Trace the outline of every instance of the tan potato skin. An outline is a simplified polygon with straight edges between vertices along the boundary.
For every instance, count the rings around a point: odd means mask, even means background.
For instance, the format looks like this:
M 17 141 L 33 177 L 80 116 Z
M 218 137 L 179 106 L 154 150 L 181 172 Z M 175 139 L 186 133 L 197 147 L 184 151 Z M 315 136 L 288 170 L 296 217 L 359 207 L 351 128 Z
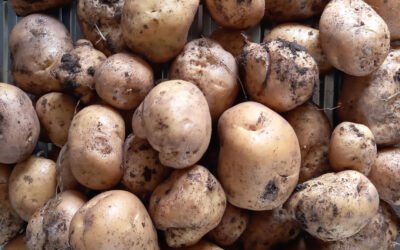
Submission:
M 56 162 L 57 170 L 57 183 L 58 187 L 61 191 L 70 190 L 78 190 L 82 188 L 81 184 L 77 181 L 75 177 L 73 176 L 68 155 L 68 144 L 65 144 L 62 148 L 60 152 Z
M 200 89 L 193 84 L 189 82 L 181 80 L 164 81 L 151 90 L 142 103 L 136 110 L 132 120 L 132 124 L 133 130 L 138 137 L 142 138 L 146 138 L 154 149 L 159 152 L 159 158 L 161 163 L 166 166 L 179 169 L 191 166 L 200 160 L 207 149 L 211 138 L 211 118 L 208 106 L 207 101 Z
M 151 61 L 157 63 L 167 62 L 180 53 L 186 43 L 189 29 L 193 21 L 199 5 L 200 0 L 171 1 L 167 0 L 149 0 L 145 1 L 137 0 L 127 0 L 123 8 L 121 24 L 123 36 L 127 45 L 131 50 L 144 56 Z
M 336 68 L 350 75 L 357 76 L 364 76 L 369 74 L 378 69 L 389 53 L 390 45 L 390 35 L 388 27 L 382 18 L 367 4 L 362 0 L 332 0 L 326 7 L 321 17 L 319 26 L 321 43 L 323 49 L 330 63 Z
M 213 19 L 221 26 L 223 27 L 235 29 L 246 29 L 254 26 L 258 24 L 262 19 L 264 15 L 265 5 L 265 0 L 253 0 L 247 1 L 227 0 L 224 1 L 220 0 L 206 0 L 205 2 L 208 10 Z
M 17 86 L 27 92 L 37 95 L 41 95 L 53 91 L 58 91 L 62 90 L 60 82 L 56 78 L 53 69 L 54 65 L 64 53 L 73 49 L 73 44 L 69 33 L 64 25 L 55 18 L 42 14 L 31 14 L 18 22 L 11 31 L 9 42 L 9 46 L 12 63 L 12 74 Z
M 220 140 L 220 148 L 218 168 L 218 175 L 226 193 L 229 202 L 233 205 L 241 208 L 258 211 L 274 209 L 282 205 L 288 198 L 298 182 L 301 160 L 299 143 L 293 128 L 278 114 L 261 104 L 253 102 L 245 102 L 228 109 L 220 118 L 218 126 L 218 133 Z
M 265 0 L 265 14 L 264 18 L 270 21 L 279 22 L 295 21 L 299 21 L 307 19 L 317 15 L 321 14 L 329 0 L 307 0 L 303 1 L 281 0 Z
M 226 199 L 225 194 L 218 180 L 205 168 L 199 165 L 181 170 L 175 170 L 168 179 L 158 186 L 154 191 L 150 199 L 149 212 L 157 228 L 165 232 L 166 241 L 169 246 L 174 248 L 195 245 L 202 237 L 219 224 L 223 216 L 226 206 Z
M 4 83 L 0 83 L 0 163 L 9 164 L 13 164 L 25 160 L 33 151 L 38 141 L 40 130 L 40 124 L 37 115 L 30 99 L 22 90 L 12 85 Z
M 26 250 L 28 249 L 26 245 L 24 240 L 24 236 L 23 235 L 19 235 L 13 239 L 4 246 L 4 250 Z
M 98 95 L 109 104 L 119 109 L 128 110 L 137 108 L 151 89 L 154 87 L 154 78 L 151 66 L 146 61 L 139 57 L 128 53 L 118 53 L 106 59 L 96 72 L 95 77 L 96 86 L 95 87 Z
M 392 41 L 400 39 L 400 17 L 397 10 L 399 10 L 400 8 L 400 2 L 396 0 L 366 0 L 365 2 L 369 4 L 383 19 L 387 24 L 390 31 L 390 36 Z
M 177 249 L 181 250 L 223 250 L 223 249 L 212 243 L 208 242 L 204 240 L 201 240 L 196 244 L 192 246 L 188 247 L 180 248 Z
M 182 52 L 171 65 L 170 70 L 169 78 L 185 80 L 193 83 L 201 89 L 207 100 L 211 115 L 212 120 L 216 122 L 223 112 L 234 104 L 237 95 L 239 91 L 238 78 L 238 68 L 235 59 L 230 53 L 226 51 L 217 43 L 209 39 L 203 38 L 189 42 L 184 48 Z
M 27 0 L 11 0 L 11 6 L 12 4 L 14 10 L 18 16 L 25 16 L 32 13 L 36 13 L 45 11 L 54 8 L 59 7 L 70 4 L 72 0 L 38 0 L 31 2 L 33 1 Z
M 210 39 L 214 40 L 220 44 L 225 50 L 229 52 L 236 58 L 242 53 L 244 47 L 250 42 L 250 38 L 243 32 L 239 30 L 236 30 L 224 28 L 218 28 L 210 35 Z
M 78 182 L 87 187 L 99 190 L 110 188 L 117 184 L 120 180 L 123 173 L 122 168 L 123 146 L 125 135 L 125 125 L 123 120 L 119 113 L 106 106 L 96 105 L 91 105 L 81 110 L 74 118 L 71 124 L 68 137 L 68 151 L 67 155 L 72 172 Z
M 158 250 L 157 234 L 150 217 L 144 206 L 136 196 L 126 191 L 112 190 L 100 194 L 91 199 L 82 207 L 78 211 L 72 219 L 69 232 L 69 239 L 71 248 L 77 250 L 98 250 L 121 249 L 144 250 Z
M 56 174 L 56 165 L 54 161 L 40 157 L 32 156 L 25 161 L 17 164 L 12 171 L 9 181 L 9 196 L 12 207 L 16 212 L 24 221 L 28 221 L 35 211 L 40 208 L 50 199 L 56 194 L 56 187 L 57 183 Z
M 295 193 L 290 198 L 285 205 L 291 215 L 297 222 L 301 224 L 302 228 L 313 236 L 325 241 L 337 241 L 354 235 L 370 222 L 377 213 L 379 206 L 379 197 L 378 192 L 373 184 L 362 174 L 356 171 L 351 170 L 348 170 L 337 173 L 329 173 L 313 179 L 297 186 Z

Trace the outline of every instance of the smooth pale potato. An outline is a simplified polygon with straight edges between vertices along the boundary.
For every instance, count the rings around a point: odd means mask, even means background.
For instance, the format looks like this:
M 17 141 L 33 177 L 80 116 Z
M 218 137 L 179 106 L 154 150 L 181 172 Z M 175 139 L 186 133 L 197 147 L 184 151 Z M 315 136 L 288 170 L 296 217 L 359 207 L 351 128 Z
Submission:
M 57 184 L 58 188 L 62 191 L 69 190 L 77 190 L 81 189 L 82 186 L 80 184 L 76 179 L 72 173 L 68 156 L 68 144 L 65 144 L 62 148 L 60 152 L 56 162 L 57 170 Z
M 140 57 L 126 53 L 119 53 L 113 55 L 106 59 L 96 72 L 95 75 L 95 86 L 97 94 L 107 103 L 119 109 L 128 110 L 137 108 L 147 94 L 154 86 L 154 78 L 151 66 Z
M 150 217 L 144 206 L 136 196 L 126 191 L 116 190 L 112 190 L 99 194 L 87 202 L 84 206 L 80 208 L 71 221 L 69 233 L 69 239 L 71 248 L 77 250 L 98 250 L 121 249 L 144 250 L 158 250 L 157 234 Z
M 122 17 L 121 24 L 123 37 L 127 46 L 133 51 L 142 55 L 152 62 L 161 63 L 169 61 L 180 53 L 187 41 L 189 29 L 193 21 L 199 5 L 200 0 L 171 1 L 167 0 L 149 0 L 145 1 L 139 0 L 126 0 L 122 12 Z
M 69 238 L 69 230 L 71 221 L 76 212 L 86 203 L 86 197 L 77 191 L 65 191 L 48 201 L 41 209 L 36 211 L 34 215 L 30 219 L 27 226 L 25 239 L 27 247 L 31 250 L 53 249 L 55 250 L 70 249 Z
M 385 59 L 389 52 L 390 46 L 390 33 L 387 25 L 381 17 L 367 4 L 362 0 L 332 0 L 325 8 L 321 17 L 319 25 L 321 45 L 330 63 L 336 68 L 350 75 L 357 76 L 364 76 L 369 74 L 378 69 Z
M 125 137 L 125 124 L 120 114 L 114 110 L 106 106 L 96 105 L 92 105 L 83 109 L 74 116 L 69 132 L 68 139 L 68 146 L 67 155 L 69 163 L 73 176 L 77 179 L 79 183 L 89 188 L 99 190 L 110 188 L 117 184 L 120 180 L 123 174 L 122 166 L 123 150 L 123 145 Z
M 200 239 L 219 224 L 223 216 L 226 206 L 226 199 L 224 191 L 216 178 L 205 168 L 199 165 L 181 170 L 175 170 L 168 179 L 159 185 L 152 194 L 150 199 L 149 212 L 155 224 L 156 228 L 165 231 L 165 236 L 168 246 L 176 248 L 177 247 L 191 246 L 196 244 Z
M 199 161 L 208 148 L 211 136 L 211 118 L 209 109 L 206 98 L 198 87 L 189 82 L 181 80 L 173 80 L 160 83 L 151 90 L 142 103 L 136 110 L 132 120 L 132 127 L 135 135 L 141 138 L 147 139 L 152 147 L 159 152 L 159 158 L 161 163 L 166 166 L 180 169 L 191 166 Z
M 180 55 L 175 59 L 170 68 L 169 78 L 184 80 L 195 84 L 202 91 L 206 98 L 209 106 L 212 119 L 216 122 L 222 113 L 233 105 L 239 91 L 238 76 L 238 68 L 234 57 L 228 52 L 223 49 L 218 43 L 206 38 L 202 38 L 191 41 L 187 44 Z
M 220 141 L 220 148 L 218 168 L 218 176 L 224 188 L 229 202 L 233 205 L 241 208 L 258 211 L 269 210 L 279 207 L 287 200 L 297 184 L 300 170 L 301 158 L 299 143 L 293 128 L 278 114 L 261 104 L 254 102 L 244 102 L 233 107 L 224 112 L 219 121 L 218 128 L 218 133 Z
M 12 171 L 9 181 L 9 197 L 12 207 L 16 212 L 24 221 L 28 221 L 35 211 L 40 208 L 50 199 L 56 194 L 57 181 L 56 174 L 56 165 L 54 161 L 40 157 L 32 156 L 25 161 L 17 164 Z
M 294 129 L 300 144 L 301 156 L 301 165 L 299 179 L 299 183 L 315 178 L 330 171 L 330 168 L 328 158 L 328 151 L 331 132 L 331 125 L 325 112 L 316 105 L 310 102 L 302 105 L 289 112 L 284 114 L 284 117 Z
M 400 16 L 397 10 L 399 10 L 400 8 L 400 2 L 396 0 L 366 0 L 365 2 L 367 3 L 381 16 L 388 26 L 390 33 L 391 40 L 396 40 L 400 39 Z
M 196 244 L 192 246 L 188 247 L 180 248 L 177 249 L 181 250 L 223 250 L 223 249 L 212 243 L 208 242 L 204 240 L 201 240 Z
M 220 44 L 225 50 L 229 52 L 236 58 L 241 54 L 244 47 L 250 42 L 250 38 L 243 32 L 239 30 L 235 30 L 224 28 L 218 28 L 211 34 L 209 38 L 214 40 Z
M 295 192 L 290 198 L 285 205 L 293 218 L 300 224 L 302 228 L 313 236 L 325 241 L 334 241 L 341 240 L 354 235 L 362 230 L 372 219 L 377 214 L 379 206 L 379 197 L 378 192 L 374 185 L 362 174 L 356 171 L 351 170 L 347 170 L 337 173 L 329 173 L 313 179 L 298 185 Z
M 307 19 L 317 15 L 321 14 L 329 0 L 304 0 L 300 1 L 284 0 L 265 0 L 265 13 L 264 18 L 270 21 L 278 22 L 291 21 L 298 21 Z
M 11 4 L 14 10 L 18 16 L 25 16 L 32 13 L 42 12 L 53 8 L 60 7 L 70 4 L 73 1 L 69 0 L 34 0 L 36 1 L 28 0 L 10 0 Z
M 34 108 L 30 99 L 22 90 L 12 85 L 4 83 L 0 83 L 0 163 L 8 164 L 12 164 L 23 161 L 32 153 L 36 146 L 39 137 L 40 129 L 40 123 Z
M 12 64 L 12 74 L 15 81 L 16 85 L 25 91 L 37 95 L 41 95 L 48 92 L 55 91 L 60 91 L 62 88 L 60 82 L 57 80 L 53 71 L 54 65 L 61 57 L 65 53 L 73 49 L 73 44 L 71 38 L 67 29 L 61 22 L 54 18 L 43 14 L 32 14 L 20 20 L 15 26 L 10 33 L 9 44 L 10 53 Z
M 339 106 L 338 113 L 341 120 L 364 124 L 371 130 L 374 135 L 376 142 L 379 146 L 386 146 L 395 145 L 400 143 L 400 111 L 398 108 L 400 104 L 400 50 L 392 50 L 379 69 L 370 75 L 365 77 L 354 77 L 346 75 L 344 77 L 338 105 Z
M 28 249 L 26 245 L 24 240 L 24 236 L 22 235 L 20 235 L 13 239 L 4 246 L 4 250 L 26 250 Z
M 265 0 L 253 0 L 247 1 L 227 0 L 223 1 L 219 0 L 206 0 L 205 2 L 208 10 L 213 19 L 221 26 L 226 28 L 241 29 L 247 29 L 256 25 L 261 21 L 264 15 L 265 5 Z

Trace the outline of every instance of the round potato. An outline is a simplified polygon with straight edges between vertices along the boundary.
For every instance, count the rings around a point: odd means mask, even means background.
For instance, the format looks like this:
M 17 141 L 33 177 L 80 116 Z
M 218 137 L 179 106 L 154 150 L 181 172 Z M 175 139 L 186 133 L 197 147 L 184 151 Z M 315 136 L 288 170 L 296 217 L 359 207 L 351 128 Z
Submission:
M 293 21 L 299 21 L 307 19 L 317 15 L 321 14 L 329 0 L 304 0 L 300 1 L 284 0 L 265 0 L 265 13 L 264 18 L 270 21 L 276 22 Z
M 397 10 L 399 10 L 400 8 L 400 2 L 396 0 L 366 0 L 365 2 L 369 4 L 384 20 L 388 26 L 390 33 L 391 40 L 396 40 L 400 39 L 400 15 L 399 15 Z
M 33 1 L 29 0 L 11 0 L 11 6 L 12 4 L 14 10 L 18 16 L 25 16 L 32 13 L 42 12 L 53 8 L 59 7 L 70 4 L 72 0 L 37 0 Z
M 356 171 L 351 170 L 347 170 L 337 173 L 329 173 L 303 183 L 298 185 L 295 192 L 285 205 L 292 216 L 297 222 L 301 224 L 302 228 L 313 236 L 325 241 L 337 241 L 354 235 L 367 225 L 377 213 L 379 206 L 379 197 L 378 192 L 373 184 L 362 174 Z
M 12 62 L 12 74 L 17 86 L 26 91 L 33 94 L 38 95 L 53 91 L 60 91 L 62 88 L 60 82 L 56 78 L 53 69 L 54 65 L 61 57 L 65 53 L 73 49 L 73 44 L 70 35 L 66 28 L 61 22 L 54 18 L 43 14 L 31 14 L 18 22 L 11 31 L 9 42 L 10 54 Z
M 62 191 L 69 190 L 77 190 L 81 189 L 81 185 L 80 184 L 73 175 L 71 170 L 70 163 L 68 156 L 68 152 L 69 148 L 67 143 L 62 148 L 60 152 L 56 162 L 57 170 L 57 184 L 58 188 Z
M 212 39 L 219 43 L 225 50 L 229 52 L 236 58 L 240 56 L 242 52 L 244 47 L 250 42 L 250 38 L 243 32 L 239 30 L 235 30 L 224 28 L 218 28 L 211 34 L 210 39 Z
M 223 250 L 223 249 L 212 243 L 208 242 L 204 240 L 201 240 L 196 244 L 192 246 L 188 247 L 180 248 L 177 249 L 181 250 Z
M 92 105 L 83 109 L 74 117 L 69 131 L 68 140 L 68 148 L 66 157 L 68 157 L 69 165 L 74 176 L 81 184 L 89 188 L 99 190 L 110 188 L 117 184 L 121 179 L 123 172 L 122 168 L 123 146 L 125 135 L 125 125 L 123 120 L 119 113 L 108 107 L 99 105 Z
M 10 241 L 4 246 L 4 250 L 26 250 L 28 249 L 26 245 L 24 240 L 24 236 L 23 235 L 19 235 Z
M 12 85 L 4 83 L 0 83 L 0 163 L 9 164 L 13 164 L 25 160 L 34 150 L 38 140 L 40 132 L 40 123 L 34 108 L 30 99 L 22 90 Z
M 216 178 L 205 168 L 199 165 L 181 170 L 175 170 L 168 179 L 158 186 L 154 191 L 150 199 L 149 212 L 157 228 L 164 231 L 167 244 L 171 247 L 182 247 L 195 245 L 202 237 L 219 224 L 223 216 L 226 206 L 226 199 L 224 191 Z
M 381 17 L 367 4 L 362 0 L 333 0 L 328 4 L 324 10 L 319 23 L 321 45 L 330 63 L 338 69 L 350 75 L 357 76 L 364 76 L 369 74 L 378 69 L 385 59 L 389 52 L 390 46 L 390 33 L 387 25 Z
M 77 250 L 96 250 L 119 249 L 146 250 L 158 250 L 157 234 L 150 217 L 144 206 L 136 196 L 126 191 L 114 190 L 101 193 L 93 198 L 77 211 L 70 224 L 69 239 L 71 248 Z
M 142 103 L 136 110 L 132 120 L 132 126 L 136 136 L 147 139 L 152 147 L 159 152 L 159 158 L 161 163 L 166 166 L 176 168 L 183 168 L 191 166 L 199 161 L 208 148 L 211 136 L 211 117 L 207 101 L 201 90 L 192 83 L 180 80 L 172 80 L 161 83 L 151 90 Z
M 299 142 L 293 129 L 286 120 L 270 109 L 256 102 L 245 102 L 228 109 L 220 118 L 218 126 L 218 133 L 220 141 L 220 148 L 218 168 L 218 176 L 226 192 L 228 200 L 232 205 L 242 208 L 257 211 L 274 209 L 282 205 L 289 197 L 298 182 L 301 160 Z
M 128 110 L 137 108 L 147 94 L 154 86 L 154 78 L 151 66 L 144 60 L 137 56 L 126 53 L 118 53 L 106 59 L 96 72 L 95 77 L 96 86 L 95 86 L 97 94 L 107 103 L 119 109 Z
M 56 194 L 57 181 L 56 176 L 56 165 L 54 161 L 40 157 L 32 156 L 25 161 L 17 164 L 12 171 L 9 181 L 9 196 L 11 204 L 15 211 L 23 220 L 28 221 L 35 211 L 40 208 L 50 199 Z
M 222 113 L 234 104 L 237 95 L 239 90 L 239 86 L 237 82 L 238 76 L 238 71 L 235 59 L 230 53 L 226 51 L 217 43 L 209 39 L 203 38 L 189 42 L 184 48 L 182 52 L 171 65 L 169 79 L 179 79 L 188 81 L 193 83 L 201 89 L 207 100 L 211 115 L 212 120 L 216 122 Z

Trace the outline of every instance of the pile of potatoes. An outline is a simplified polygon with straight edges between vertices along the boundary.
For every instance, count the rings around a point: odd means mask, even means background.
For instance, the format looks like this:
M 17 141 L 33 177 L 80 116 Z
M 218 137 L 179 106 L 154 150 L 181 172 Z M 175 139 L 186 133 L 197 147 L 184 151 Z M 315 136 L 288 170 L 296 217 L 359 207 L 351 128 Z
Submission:
M 0 244 L 4 249 L 89 250 L 127 249 L 256 250 L 273 249 L 390 250 L 395 248 L 400 225 L 393 207 L 400 204 L 400 49 L 391 43 L 400 38 L 400 4 L 396 1 L 330 0 L 282 1 L 190 0 L 181 1 L 161 0 L 12 0 L 11 4 L 21 18 L 9 35 L 13 82 L 0 84 Z M 342 76 L 343 82 L 335 109 L 339 119 L 332 123 L 322 108 L 311 100 L 323 76 L 333 72 Z M 76 12 L 84 38 L 73 41 L 65 25 L 44 11 L 76 3 Z M 202 12 L 207 12 L 220 27 L 209 36 L 188 40 L 190 27 Z M 262 41 L 253 41 L 245 31 L 258 25 L 265 29 Z M 156 72 L 162 67 L 168 76 L 160 80 Z

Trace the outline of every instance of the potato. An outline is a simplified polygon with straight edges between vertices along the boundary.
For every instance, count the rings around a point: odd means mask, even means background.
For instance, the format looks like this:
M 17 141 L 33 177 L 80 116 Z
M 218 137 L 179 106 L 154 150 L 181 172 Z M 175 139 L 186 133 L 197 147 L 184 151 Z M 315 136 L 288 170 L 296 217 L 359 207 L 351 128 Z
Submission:
M 331 132 L 331 126 L 327 116 L 326 115 L 323 110 L 319 109 L 315 104 L 309 102 L 302 105 L 289 112 L 284 114 L 284 117 L 294 129 L 300 144 L 301 156 L 301 165 L 299 179 L 299 183 L 315 178 L 330 171 L 330 168 L 328 158 L 328 151 Z
M 250 42 L 250 38 L 243 32 L 238 30 L 234 30 L 225 28 L 218 28 L 210 35 L 210 39 L 214 40 L 220 44 L 225 50 L 229 52 L 236 58 L 242 53 L 244 47 Z
M 262 19 L 264 15 L 265 5 L 265 0 L 244 1 L 230 0 L 225 1 L 217 0 L 206 0 L 205 2 L 208 9 L 212 17 L 220 26 L 228 28 L 239 29 L 246 29 L 257 25 Z
M 237 82 L 238 78 L 238 71 L 235 59 L 230 53 L 226 51 L 217 43 L 210 39 L 202 38 L 189 42 L 184 48 L 182 52 L 171 65 L 170 70 L 169 78 L 185 80 L 193 83 L 202 90 L 207 100 L 211 115 L 213 121 L 217 121 L 220 116 L 223 112 L 234 104 L 237 95 L 239 91 L 239 86 Z
M 395 0 L 366 0 L 365 2 L 367 3 L 381 16 L 388 26 L 390 33 L 391 40 L 396 40 L 400 39 L 400 17 L 397 10 L 400 9 L 400 2 Z
M 123 37 L 128 47 L 135 52 L 141 54 L 151 61 L 158 63 L 166 62 L 178 55 L 186 43 L 189 29 L 193 21 L 199 5 L 200 0 L 171 1 L 167 0 L 149 0 L 145 1 L 137 0 L 126 0 L 125 4 L 122 11 L 122 17 L 121 24 Z
M 161 163 L 166 166 L 176 168 L 183 168 L 191 166 L 200 160 L 207 149 L 211 138 L 211 118 L 208 105 L 206 99 L 201 91 L 192 83 L 180 80 L 164 81 L 151 90 L 142 103 L 136 110 L 132 120 L 132 127 L 135 135 L 141 138 L 147 139 L 152 147 L 159 152 L 159 158 Z
M 41 95 L 53 91 L 58 91 L 62 90 L 60 82 L 56 78 L 54 72 L 54 65 L 61 57 L 65 53 L 73 49 L 72 41 L 68 31 L 64 25 L 55 18 L 42 14 L 32 14 L 20 20 L 15 26 L 10 33 L 9 44 L 10 53 L 12 64 L 12 74 L 15 81 L 16 85 L 25 91 L 37 95 Z
M 123 153 L 123 170 L 124 172 L 122 180 L 123 185 L 131 192 L 140 197 L 148 197 L 153 191 L 170 173 L 170 169 L 161 164 L 158 158 L 158 154 L 145 139 L 141 139 L 131 133 L 127 138 L 124 144 Z
M 333 132 L 329 147 L 329 161 L 333 170 L 338 171 L 349 169 L 358 171 L 367 176 L 368 175 L 377 156 L 377 148 L 374 137 L 369 128 L 361 124 L 347 122 L 343 122 L 337 126 Z
M 4 250 L 26 250 L 28 249 L 24 241 L 24 237 L 23 235 L 19 235 L 13 239 L 4 246 Z
M 40 157 L 32 156 L 25 161 L 17 164 L 12 171 L 9 181 L 9 196 L 12 207 L 23 220 L 28 221 L 35 211 L 40 208 L 50 199 L 56 194 L 57 179 L 56 178 L 56 165 L 54 161 Z
M 175 170 L 168 179 L 158 186 L 151 195 L 149 208 L 149 212 L 155 224 L 156 228 L 165 231 L 165 236 L 168 246 L 176 248 L 177 247 L 191 246 L 196 244 L 202 237 L 219 224 L 223 216 L 226 206 L 226 199 L 224 191 L 216 178 L 205 168 L 199 165 L 181 170 Z
M 258 211 L 274 209 L 282 205 L 294 189 L 298 181 L 301 159 L 299 143 L 293 128 L 280 116 L 270 109 L 256 102 L 244 102 L 233 107 L 224 112 L 219 121 L 218 128 L 218 133 L 220 141 L 220 148 L 218 168 L 218 175 L 226 193 L 229 202 L 233 205 L 241 208 Z
M 71 169 L 70 162 L 68 156 L 68 152 L 69 148 L 67 143 L 62 148 L 56 162 L 57 172 L 57 184 L 58 188 L 62 191 L 69 190 L 76 190 L 81 189 L 81 185 L 80 184 L 73 175 Z
M 274 40 L 265 44 L 257 44 L 253 43 L 246 46 L 240 58 L 240 68 L 241 76 L 247 91 L 251 98 L 273 109 L 278 112 L 285 112 L 291 110 L 304 103 L 311 97 L 315 86 L 319 81 L 318 67 L 315 61 L 312 57 L 303 47 L 296 44 L 282 40 Z
M 323 74 L 329 72 L 333 67 L 328 61 L 325 54 L 322 49 L 321 45 L 320 40 L 319 30 L 302 24 L 296 23 L 286 23 L 277 26 L 272 29 L 270 33 L 266 34 L 264 38 L 264 42 L 267 42 L 280 39 L 295 43 L 304 47 L 307 51 L 314 59 L 318 63 L 319 72 Z
M 260 250 L 269 249 L 275 245 L 279 243 L 287 242 L 295 238 L 299 234 L 300 230 L 299 226 L 290 216 L 287 210 L 280 208 L 278 208 L 271 211 L 257 212 L 253 212 L 250 217 L 250 222 L 246 230 L 242 235 L 244 248 L 246 250 Z
M 29 221 L 26 231 L 26 244 L 29 249 L 33 250 L 52 249 L 57 250 L 66 249 L 64 250 L 70 249 L 69 240 L 69 231 L 71 220 L 80 207 L 84 205 L 87 199 L 80 193 L 76 191 L 65 191 L 48 201 L 41 209 L 36 211 Z
M 237 241 L 247 227 L 249 220 L 249 214 L 246 210 L 240 209 L 231 205 L 228 203 L 225 211 L 221 221 L 218 226 L 208 233 L 208 236 L 215 242 L 222 246 L 227 246 L 232 245 L 236 241 Z
M 108 107 L 99 105 L 92 105 L 83 109 L 74 117 L 69 131 L 68 140 L 68 148 L 67 155 L 72 173 L 79 183 L 89 188 L 99 190 L 111 188 L 119 182 L 123 173 L 122 167 L 123 147 L 125 136 L 125 125 L 123 120 L 119 113 Z
M 100 194 L 94 197 L 82 207 L 78 211 L 73 218 L 70 225 L 69 235 L 70 245 L 72 249 L 79 250 L 105 250 L 112 249 L 153 250 L 158 250 L 157 234 L 150 217 L 141 201 L 134 195 L 126 191 L 116 190 L 112 190 Z
M 21 229 L 23 225 L 23 220 L 16 214 L 11 206 L 8 193 L 9 191 L 9 177 L 11 173 L 11 169 L 8 166 L 0 164 L 0 245 L 3 245 L 17 235 L 17 234 Z
M 33 1 L 29 0 L 11 0 L 11 4 L 14 10 L 18 16 L 25 16 L 29 14 L 37 12 L 41 12 L 54 8 L 59 7 L 70 4 L 72 0 L 37 0 Z
M 307 19 L 317 15 L 321 14 L 324 8 L 329 1 L 330 0 L 307 0 L 303 1 L 281 0 L 265 0 L 265 14 L 264 18 L 270 21 L 278 22 L 291 21 L 298 21 Z
M 4 83 L 0 83 L 0 163 L 9 164 L 13 164 L 25 160 L 34 150 L 38 140 L 40 131 L 40 124 L 37 115 L 30 99 L 22 90 L 12 85 Z
M 76 12 L 83 35 L 88 40 L 99 50 L 108 56 L 125 50 L 126 46 L 123 40 L 121 25 L 122 8 L 124 4 L 125 0 L 105 0 L 107 1 L 99 0 L 79 0 L 77 4 L 77 10 Z
M 400 101 L 400 70 L 400 50 L 393 50 L 386 59 L 379 69 L 370 75 L 365 77 L 354 77 L 346 75 L 344 76 L 342 88 L 340 93 L 338 114 L 342 120 L 347 121 L 364 124 L 371 130 L 374 135 L 377 144 L 381 146 L 388 146 L 400 143 L 400 111 L 398 108 Z
M 223 250 L 223 249 L 214 244 L 211 243 L 204 240 L 201 240 L 196 244 L 192 246 L 189 247 L 179 248 L 179 250 Z
M 390 46 L 390 35 L 388 27 L 382 18 L 367 4 L 362 0 L 333 0 L 326 6 L 321 17 L 319 26 L 321 45 L 330 63 L 338 69 L 350 75 L 357 76 L 364 76 L 369 74 L 378 69 L 385 59 L 389 52 Z
M 290 198 L 285 205 L 292 216 L 297 222 L 301 224 L 302 228 L 313 236 L 325 241 L 337 241 L 354 235 L 367 225 L 377 213 L 379 206 L 379 199 L 378 192 L 373 184 L 362 174 L 356 171 L 351 170 L 348 170 L 337 173 L 329 173 L 308 181 L 297 186 L 295 193 Z
M 97 94 L 107 103 L 119 109 L 128 110 L 137 108 L 147 94 L 154 86 L 154 78 L 151 66 L 145 61 L 139 57 L 128 53 L 118 53 L 106 59 L 96 72 L 95 77 L 96 86 L 95 86 Z

